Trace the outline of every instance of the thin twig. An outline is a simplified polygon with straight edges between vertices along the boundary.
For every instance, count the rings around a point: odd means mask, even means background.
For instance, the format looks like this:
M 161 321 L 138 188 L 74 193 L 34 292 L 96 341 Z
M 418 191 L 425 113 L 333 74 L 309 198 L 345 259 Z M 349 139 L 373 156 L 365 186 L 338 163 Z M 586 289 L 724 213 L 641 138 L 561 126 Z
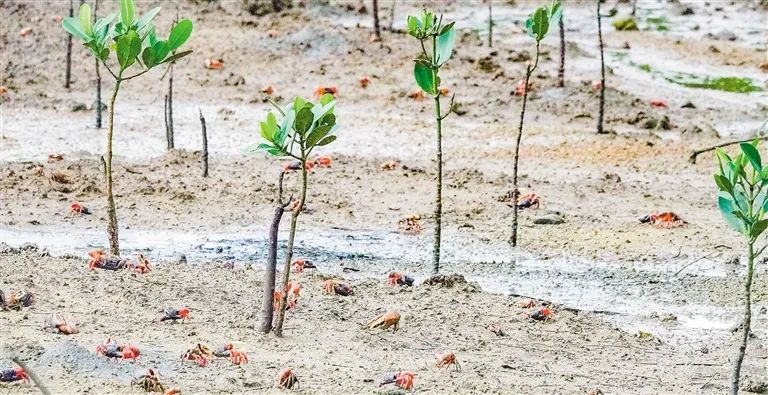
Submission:
M 723 245 L 718 245 L 714 247 L 716 251 L 713 251 L 692 261 L 685 265 L 672 276 L 676 276 L 687 268 L 695 263 L 707 258 L 715 254 L 715 253 L 719 253 L 721 248 L 726 248 L 730 249 L 730 247 Z
M 50 395 L 50 391 L 44 386 L 39 378 L 34 371 L 30 370 L 28 366 L 17 357 L 13 357 L 11 360 L 23 369 L 41 392 L 45 395 Z

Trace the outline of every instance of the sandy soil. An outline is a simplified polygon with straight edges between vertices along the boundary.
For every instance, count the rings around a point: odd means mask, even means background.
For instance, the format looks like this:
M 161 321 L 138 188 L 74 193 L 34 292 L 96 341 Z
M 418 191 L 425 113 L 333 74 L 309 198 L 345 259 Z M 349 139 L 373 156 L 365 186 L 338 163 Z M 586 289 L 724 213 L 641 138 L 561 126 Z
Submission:
M 559 310 L 556 322 L 541 324 L 519 320 L 514 298 L 421 286 L 400 292 L 384 287 L 381 282 L 356 279 L 357 296 L 342 300 L 320 295 L 318 278 L 305 275 L 303 307 L 289 317 L 286 341 L 252 331 L 261 278 L 258 269 L 240 273 L 202 261 L 190 266 L 164 265 L 145 279 L 125 273 L 89 273 L 81 259 L 92 246 L 79 244 L 78 233 L 103 228 L 106 218 L 98 156 L 103 150 L 103 131 L 93 128 L 92 61 L 75 45 L 72 89 L 61 89 L 64 35 L 52 18 L 65 12 L 65 3 L 5 1 L 0 7 L 0 40 L 3 50 L 1 85 L 9 87 L 9 100 L 1 105 L 0 225 L 7 232 L 62 226 L 76 258 L 39 258 L 32 252 L 0 255 L 2 287 L 6 292 L 29 286 L 39 303 L 23 313 L 0 313 L 2 327 L 11 331 L 4 347 L 20 354 L 59 391 L 124 392 L 135 366 L 101 360 L 91 350 L 109 334 L 140 344 L 145 353 L 139 366 L 157 366 L 170 384 L 191 392 L 260 392 L 270 387 L 274 374 L 289 363 L 298 369 L 304 392 L 374 392 L 380 373 L 407 368 L 417 371 L 417 389 L 439 393 L 584 392 L 597 387 L 606 392 L 723 392 L 730 337 L 702 347 L 645 342 L 614 328 L 601 317 Z M 195 51 L 175 72 L 177 151 L 165 153 L 160 71 L 132 81 L 119 98 L 116 128 L 116 195 L 121 228 L 145 231 L 177 230 L 200 234 L 223 232 L 264 235 L 271 216 L 277 175 L 283 163 L 262 155 L 244 155 L 243 150 L 257 141 L 256 123 L 269 109 L 260 88 L 272 84 L 280 98 L 310 94 L 317 85 L 339 86 L 338 115 L 343 128 L 338 142 L 323 152 L 333 157 L 334 167 L 313 173 L 309 207 L 315 212 L 302 216 L 300 239 L 328 229 L 396 231 L 399 218 L 421 214 L 425 231 L 414 240 L 429 240 L 434 189 L 433 134 L 430 102 L 414 102 L 404 96 L 415 89 L 409 70 L 417 43 L 404 35 L 385 33 L 383 45 L 368 43 L 370 18 L 333 3 L 257 18 L 241 11 L 239 2 L 180 3 L 180 14 L 193 17 L 196 29 L 189 44 Z M 589 85 L 599 71 L 591 9 L 578 2 L 566 16 L 569 57 L 566 88 L 556 88 L 557 35 L 544 42 L 545 56 L 529 107 L 521 155 L 522 189 L 542 196 L 542 209 L 522 211 L 521 250 L 548 261 L 573 258 L 649 267 L 675 259 L 685 263 L 725 244 L 734 249 L 715 258 L 723 261 L 739 253 L 740 239 L 724 225 L 715 206 L 711 156 L 703 155 L 695 166 L 686 162 L 691 148 L 723 142 L 722 136 L 749 134 L 768 112 L 765 91 L 747 95 L 684 88 L 648 78 L 620 59 L 656 61 L 659 67 L 691 67 L 720 74 L 750 76 L 765 90 L 765 39 L 754 41 L 754 25 L 768 16 L 744 3 L 693 4 L 696 15 L 683 20 L 674 7 L 648 2 L 644 8 L 663 7 L 673 18 L 701 26 L 669 32 L 605 32 L 610 69 L 606 126 L 615 134 L 594 135 L 597 100 Z M 500 198 L 509 191 L 514 137 L 521 100 L 509 94 L 525 68 L 519 52 L 532 49 L 519 24 L 532 3 L 518 7 L 496 6 L 500 25 L 493 50 L 482 45 L 483 11 L 470 2 L 439 6 L 458 19 L 463 32 L 443 78 L 468 113 L 448 118 L 445 125 L 445 212 L 446 244 L 497 247 L 496 263 L 516 259 L 500 247 L 509 236 L 510 208 Z M 672 292 L 669 303 L 708 302 L 722 308 L 739 306 L 738 277 L 645 280 L 642 272 L 626 279 L 645 293 Z M 246 342 L 252 363 L 243 369 L 221 361 L 206 369 L 177 364 L 177 356 L 198 340 L 215 345 L 231 339 Z M 357 326 L 389 306 L 403 311 L 406 323 L 400 335 L 367 333 Z M 37 330 L 42 318 L 52 310 L 70 311 L 83 331 L 70 339 Z M 149 323 L 156 311 L 182 302 L 195 308 L 197 319 L 185 326 Z M 211 142 L 211 177 L 200 178 L 198 107 L 206 114 Z M 640 216 L 670 209 L 689 221 L 684 228 L 664 230 L 637 223 Z M 455 349 L 465 371 L 445 374 L 430 367 L 433 351 Z M 721 21 L 749 14 L 754 21 L 732 27 L 743 43 L 709 39 L 705 34 L 723 31 Z M 764 375 L 763 339 L 756 339 L 746 366 L 750 373 Z M 550 211 L 562 214 L 564 225 L 536 226 L 532 220 Z M 644 117 L 669 117 L 670 130 L 644 129 Z M 77 199 L 95 215 L 67 217 L 68 204 Z M 207 57 L 224 58 L 224 71 L 205 70 L 201 66 Z M 483 274 L 483 269 L 448 260 L 446 269 Z M 484 328 L 499 321 L 510 336 L 498 338 Z M 402 162 L 397 170 L 382 171 L 379 164 L 392 159 Z M 651 109 L 648 99 L 667 99 L 669 109 Z M 365 91 L 355 85 L 361 75 L 371 75 L 372 83 Z M 768 291 L 758 276 L 758 307 Z M 398 21 L 417 7 L 398 5 Z M 44 158 L 57 151 L 66 158 L 49 164 Z M 159 30 L 167 29 L 172 12 L 160 17 Z M 376 276 L 382 271 L 375 260 L 365 266 Z M 65 174 L 68 183 L 51 181 L 53 173 Z M 19 29 L 36 26 L 27 37 L 19 38 Z M 428 263 L 418 261 L 407 270 L 423 270 Z M 24 386 L 0 386 L 0 391 L 15 392 Z M 275 40 L 266 35 L 271 28 L 281 33 Z M 88 111 L 71 111 L 81 103 Z M 106 79 L 103 97 L 111 92 Z

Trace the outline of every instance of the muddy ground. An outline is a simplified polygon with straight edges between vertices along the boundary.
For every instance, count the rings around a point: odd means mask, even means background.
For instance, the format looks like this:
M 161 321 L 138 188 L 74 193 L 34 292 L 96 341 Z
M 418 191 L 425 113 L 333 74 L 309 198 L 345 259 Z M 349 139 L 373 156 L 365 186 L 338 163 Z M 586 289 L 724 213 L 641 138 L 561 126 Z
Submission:
M 39 296 L 37 305 L 27 312 L 0 314 L 3 330 L 11 329 L 6 346 L 46 374 L 52 390 L 123 392 L 134 366 L 107 363 L 92 354 L 93 347 L 110 333 L 148 349 L 139 366 L 158 366 L 169 382 L 191 393 L 264 391 L 279 368 L 290 363 L 300 371 L 303 391 L 321 393 L 345 389 L 355 392 L 376 392 L 372 379 L 387 370 L 412 369 L 418 373 L 417 390 L 468 392 L 584 392 L 595 387 L 607 392 L 723 392 L 739 298 L 739 266 L 721 264 L 740 255 L 741 242 L 716 212 L 712 155 L 702 155 L 695 165 L 688 162 L 690 150 L 753 134 L 766 117 L 766 33 L 767 13 L 750 3 L 695 3 L 638 2 L 642 21 L 665 14 L 669 28 L 617 33 L 607 22 L 605 36 L 608 67 L 606 127 L 612 134 L 596 136 L 597 95 L 589 86 L 600 75 L 592 8 L 576 1 L 565 15 L 568 55 L 565 88 L 556 88 L 558 45 L 556 32 L 543 43 L 544 55 L 528 110 L 521 154 L 522 192 L 535 192 L 543 199 L 540 210 L 523 210 L 519 252 L 507 247 L 511 211 L 503 197 L 510 190 L 513 143 L 521 102 L 511 94 L 532 48 L 520 25 L 534 2 L 495 6 L 497 26 L 493 49 L 485 46 L 485 7 L 469 1 L 435 5 L 459 23 L 457 49 L 442 78 L 467 113 L 449 117 L 444 125 L 446 268 L 479 280 L 496 278 L 510 282 L 501 289 L 482 284 L 487 291 L 526 294 L 537 284 L 570 306 L 604 309 L 593 301 L 603 294 L 569 269 L 574 260 L 629 269 L 621 274 L 588 269 L 588 280 L 598 279 L 611 291 L 630 289 L 606 307 L 634 298 L 657 303 L 656 311 L 666 313 L 701 305 L 721 316 L 720 336 L 708 338 L 706 324 L 683 341 L 642 342 L 609 315 L 560 312 L 554 323 L 518 322 L 514 297 L 422 287 L 399 293 L 382 286 L 381 275 L 393 268 L 422 274 L 428 271 L 434 189 L 434 137 L 431 103 L 405 97 L 416 88 L 409 72 L 418 43 L 402 34 L 384 32 L 384 43 L 369 43 L 370 16 L 337 1 L 255 18 L 242 10 L 239 2 L 179 2 L 180 15 L 192 17 L 196 27 L 189 45 L 195 52 L 174 71 L 177 150 L 166 153 L 162 109 L 166 83 L 160 70 L 131 81 L 120 94 L 116 119 L 116 195 L 121 228 L 164 246 L 165 231 L 196 235 L 224 234 L 260 240 L 265 235 L 273 209 L 277 175 L 284 162 L 244 151 L 258 140 L 257 123 L 269 109 L 262 87 L 272 85 L 278 102 L 298 94 L 309 96 L 317 85 L 338 85 L 340 139 L 322 152 L 334 158 L 333 167 L 312 173 L 308 215 L 301 216 L 299 242 L 328 238 L 331 232 L 397 234 L 399 219 L 414 214 L 422 215 L 422 234 L 397 238 L 397 259 L 377 259 L 393 246 L 371 245 L 370 255 L 314 254 L 333 274 L 350 261 L 363 272 L 351 277 L 360 292 L 343 306 L 318 292 L 319 279 L 306 275 L 306 301 L 289 319 L 287 340 L 259 336 L 252 329 L 264 254 L 213 253 L 196 256 L 183 249 L 149 246 L 160 265 L 148 278 L 85 271 L 83 258 L 89 249 L 107 244 L 87 241 L 84 235 L 102 231 L 106 218 L 98 156 L 104 149 L 104 132 L 93 127 L 93 65 L 86 52 L 75 44 L 72 89 L 62 89 L 64 35 L 52 17 L 66 13 L 65 3 L 5 1 L 0 6 L 0 41 L 3 47 L 1 84 L 9 90 L 2 105 L 0 239 L 34 242 L 72 254 L 77 258 L 38 258 L 32 253 L 2 255 L 2 288 L 7 291 L 28 287 Z M 221 362 L 203 370 L 177 364 L 177 355 L 197 340 L 216 344 L 230 339 L 247 342 L 253 361 L 244 370 Z M 671 70 L 747 78 L 764 91 L 746 94 L 682 87 L 666 80 L 663 73 Z M 402 336 L 365 334 L 357 325 L 391 304 L 407 316 Z M 53 310 L 69 310 L 82 325 L 82 333 L 68 340 L 38 330 L 42 316 Z M 182 302 L 199 309 L 198 319 L 186 326 L 149 324 L 155 310 Z M 745 367 L 752 376 L 764 377 L 765 313 L 758 311 L 758 325 Z M 658 229 L 637 222 L 638 217 L 666 209 L 680 214 L 689 224 L 676 230 Z M 429 367 L 432 353 L 440 349 L 457 349 L 465 371 L 441 374 Z M 206 115 L 212 152 L 210 178 L 201 178 L 198 108 Z M 711 277 L 692 266 L 683 280 L 670 274 L 704 255 L 723 272 Z M 509 269 L 522 253 L 548 270 Z M 565 218 L 561 225 L 534 225 L 533 220 L 553 211 Z M 494 321 L 510 326 L 510 337 L 498 338 L 483 328 Z M 79 200 L 95 213 L 89 216 L 67 216 L 70 202 Z M 223 261 L 256 266 L 243 274 L 209 263 Z M 762 309 L 766 289 L 760 269 L 756 284 L 757 309 Z M 208 57 L 224 59 L 224 70 L 205 70 L 202 65 Z M 397 22 L 418 7 L 398 3 Z M 169 265 L 182 253 L 189 255 L 191 266 Z M 158 27 L 166 30 L 174 13 L 161 13 Z M 379 166 L 390 159 L 401 162 L 396 170 L 382 171 Z M 651 108 L 650 99 L 666 99 L 669 109 Z M 372 76 L 368 89 L 357 87 L 358 77 Z M 46 163 L 50 153 L 63 153 L 64 161 Z M 66 175 L 67 183 L 51 181 L 53 173 Z M 17 32 L 30 25 L 34 30 L 23 38 Z M 386 26 L 390 3 L 382 2 Z M 16 392 L 21 386 L 2 387 L 0 391 Z M 629 13 L 628 5 L 620 5 L 620 17 Z M 738 26 L 727 22 L 748 14 Z M 140 248 L 123 242 L 129 254 Z M 106 78 L 103 98 L 112 91 Z M 642 63 L 660 74 L 643 72 Z M 726 29 L 738 38 L 728 41 Z

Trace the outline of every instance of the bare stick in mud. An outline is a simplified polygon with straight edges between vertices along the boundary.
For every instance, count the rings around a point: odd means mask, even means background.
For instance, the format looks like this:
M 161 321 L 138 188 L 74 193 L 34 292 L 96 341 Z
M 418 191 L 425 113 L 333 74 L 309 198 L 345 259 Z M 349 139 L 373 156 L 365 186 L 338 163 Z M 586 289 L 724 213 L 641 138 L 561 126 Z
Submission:
M 103 107 L 102 109 L 101 88 L 101 77 L 100 64 L 98 58 L 95 61 L 96 87 L 96 101 L 95 105 L 96 113 L 96 128 L 102 128 L 102 115 Z M 97 20 L 97 14 L 98 10 L 99 0 L 94 0 L 93 23 Z M 70 37 L 71 40 L 71 34 Z
M 718 144 L 708 147 L 696 150 L 693 151 L 688 159 L 690 163 L 695 164 L 697 158 L 700 154 L 716 150 L 718 148 L 744 143 L 748 143 L 753 141 L 757 139 L 763 141 L 768 140 L 768 136 L 760 136 L 748 139 L 732 141 L 727 142 Z
M 199 110 L 199 118 L 201 123 L 202 141 L 203 146 L 202 149 L 203 173 L 203 177 L 208 177 L 208 144 L 206 123 L 205 119 L 200 109 Z
M 489 47 L 493 47 L 493 27 L 492 6 L 492 0 L 488 0 L 488 30 L 489 34 L 488 39 L 488 45 Z
M 566 49 L 565 34 L 563 17 L 561 15 L 558 25 L 559 25 L 560 43 L 560 63 L 558 71 L 558 87 L 565 87 L 565 61 Z
M 394 20 L 395 16 L 395 11 L 396 1 L 398 0 L 392 0 L 392 4 L 390 8 L 390 15 L 388 29 L 391 32 L 393 29 Z
M 71 34 L 67 34 L 67 51 L 66 56 L 65 75 L 65 79 L 64 88 L 69 89 L 71 81 L 71 64 L 72 44 L 73 38 Z M 74 9 L 73 0 L 70 0 L 69 5 L 69 18 L 74 17 Z
M 277 254 L 279 226 L 286 207 L 291 203 L 292 195 L 287 202 L 283 202 L 283 183 L 285 172 L 280 172 L 278 183 L 278 199 L 270 229 L 269 238 L 269 245 L 262 301 L 260 330 L 264 333 L 269 333 L 272 328 L 273 315 L 274 311 L 273 302 L 273 297 L 275 289 L 276 276 Z
M 169 125 L 168 112 L 168 96 L 167 93 L 164 97 L 164 122 L 166 133 L 167 149 L 170 149 L 171 144 L 170 137 Z
M 603 126 L 604 115 L 605 97 L 605 73 L 604 50 L 604 46 L 602 34 L 602 23 L 601 4 L 603 0 L 597 0 L 597 16 L 598 32 L 601 68 L 601 79 L 600 90 L 599 109 L 597 127 L 597 134 L 605 134 Z
M 11 360 L 24 370 L 31 380 L 40 391 L 44 395 L 50 395 L 51 393 L 43 384 L 42 382 L 35 372 L 30 369 L 26 364 L 17 357 L 13 357 Z
M 634 16 L 635 16 L 636 12 L 637 0 L 632 0 L 632 10 L 631 15 Z
M 381 33 L 379 17 L 379 9 L 378 0 L 372 0 L 373 15 L 374 23 L 374 32 L 376 40 L 377 41 L 381 41 Z

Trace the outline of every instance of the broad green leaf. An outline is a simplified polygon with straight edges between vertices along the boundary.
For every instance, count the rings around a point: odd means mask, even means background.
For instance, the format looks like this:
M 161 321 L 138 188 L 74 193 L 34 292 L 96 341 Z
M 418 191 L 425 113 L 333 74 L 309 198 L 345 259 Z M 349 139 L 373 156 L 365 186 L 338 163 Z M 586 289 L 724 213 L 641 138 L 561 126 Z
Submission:
M 141 41 L 136 31 L 131 30 L 118 38 L 117 47 L 117 57 L 122 70 L 124 70 L 131 66 L 135 61 L 141 49 Z
M 79 12 L 79 21 L 84 33 L 89 36 L 91 36 L 93 32 L 93 29 L 91 15 L 91 11 L 90 7 L 87 3 L 83 3 L 80 7 Z
M 318 143 L 317 146 L 324 146 L 329 144 L 336 140 L 337 136 L 333 135 L 330 135 L 325 138 Z
M 416 36 L 420 24 L 419 19 L 413 16 L 408 16 L 407 19 L 407 23 L 408 33 L 413 36 Z
M 135 24 L 136 30 L 140 30 L 152 21 L 157 14 L 161 9 L 161 7 L 156 7 L 143 14 Z
M 748 159 L 754 169 L 758 172 L 762 172 L 761 157 L 757 150 L 752 144 L 748 143 L 743 143 L 739 145 L 744 153 Z
M 160 63 L 167 63 L 176 61 L 192 53 L 194 51 L 190 50 L 180 52 L 172 55 L 168 57 Z
M 260 125 L 261 136 L 264 140 L 271 141 L 273 140 L 273 135 L 274 131 L 270 129 L 268 122 L 262 121 L 261 120 Z
M 172 29 L 168 40 L 168 44 L 171 51 L 178 49 L 182 45 L 187 41 L 191 34 L 193 29 L 193 23 L 188 19 L 183 19 L 178 22 Z
M 549 26 L 553 26 L 559 23 L 559 22 L 562 17 L 562 5 L 560 0 L 555 0 L 552 4 L 549 9 Z
M 108 48 L 104 48 L 99 54 L 99 59 L 103 61 L 107 61 L 106 60 L 109 56 L 110 51 Z
M 307 101 L 303 98 L 299 96 L 297 96 L 294 100 L 293 105 L 293 109 L 297 112 L 302 109 L 306 105 Z
M 452 22 L 446 25 L 441 28 L 439 34 L 441 35 L 443 34 L 450 29 L 453 29 L 455 22 Z
M 537 41 L 541 41 L 547 34 L 549 27 L 549 16 L 546 7 L 539 7 L 532 13 L 526 21 L 526 31 L 528 35 L 532 37 Z
M 440 65 L 444 64 L 451 57 L 453 50 L 455 39 L 455 29 L 451 28 L 444 31 L 437 39 L 437 58 L 436 63 Z
M 720 194 L 718 197 L 718 206 L 726 222 L 730 227 L 739 232 L 743 234 L 743 222 L 734 214 L 735 210 L 732 200 L 724 194 Z
M 728 179 L 724 176 L 717 174 L 714 177 L 716 183 L 719 188 L 723 191 L 727 192 L 731 192 L 733 188 L 733 186 Z
M 749 205 L 748 200 L 745 194 L 739 189 L 735 189 L 734 193 L 736 200 L 736 207 L 742 214 L 746 215 L 749 211 Z
M 142 60 L 145 66 L 145 67 L 150 68 L 154 66 L 155 65 L 155 61 L 152 47 L 146 47 L 143 52 L 142 55 Z
M 107 26 L 107 29 L 112 22 L 113 22 L 116 17 L 116 14 L 112 13 L 103 18 L 99 18 L 95 23 L 92 30 L 96 31 L 100 30 Z
M 320 119 L 327 114 L 331 113 L 335 105 L 335 101 L 330 101 L 324 105 L 318 104 L 312 107 L 312 111 L 315 119 Z
M 135 7 L 134 0 L 120 0 L 120 16 L 122 24 L 123 29 L 128 29 L 132 26 L 135 16 Z
M 433 70 L 422 62 L 417 60 L 414 67 L 414 76 L 417 83 L 420 88 L 427 93 L 433 96 L 437 94 L 438 83 L 435 78 L 435 73 L 434 75 Z
M 326 93 L 322 95 L 320 99 L 320 104 L 324 105 L 324 106 L 334 101 L 335 99 L 334 95 L 333 95 L 329 93 Z
M 330 113 L 322 117 L 323 118 L 319 121 L 319 125 L 327 125 L 333 127 L 336 123 L 336 118 L 334 114 Z
M 270 112 L 271 113 L 268 113 L 266 122 L 268 127 L 270 136 L 268 140 L 272 141 L 274 137 L 274 135 L 278 129 L 279 127 L 275 116 L 274 113 Z
M 79 20 L 73 17 L 68 17 L 63 19 L 62 24 L 62 28 L 70 34 L 83 40 L 87 42 L 90 41 L 90 37 L 83 30 L 80 24 Z
M 296 131 L 303 137 L 310 128 L 314 120 L 312 111 L 310 107 L 306 106 L 297 112 L 295 126 Z
M 273 145 L 264 143 L 260 143 L 256 148 L 256 150 L 267 150 L 276 148 Z
M 308 136 L 306 141 L 306 145 L 310 148 L 314 146 L 326 136 L 327 136 L 331 129 L 331 126 L 326 125 L 322 125 L 315 128 Z
M 750 231 L 750 235 L 752 238 L 756 238 L 762 234 L 765 229 L 768 228 L 768 219 L 763 219 L 753 224 Z

